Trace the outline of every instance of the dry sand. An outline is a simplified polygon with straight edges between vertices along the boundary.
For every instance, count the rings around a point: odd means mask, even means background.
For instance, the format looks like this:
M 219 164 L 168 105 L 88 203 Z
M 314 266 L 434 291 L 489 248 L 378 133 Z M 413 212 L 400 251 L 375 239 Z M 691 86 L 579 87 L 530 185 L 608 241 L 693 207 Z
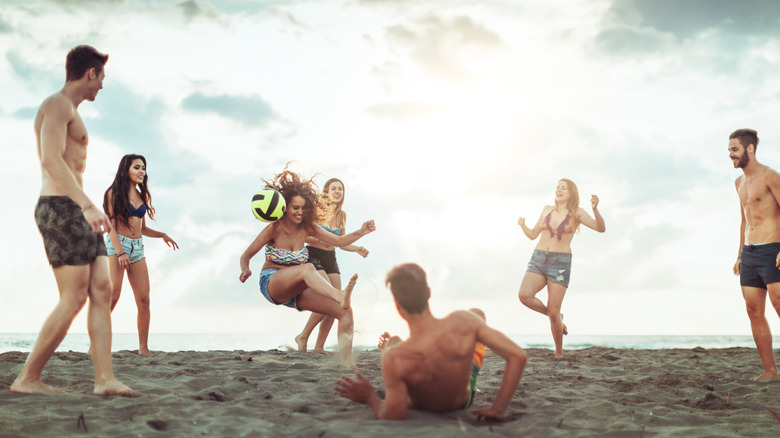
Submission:
M 452 437 L 456 436 L 593 437 L 649 437 L 653 436 L 722 437 L 745 436 L 780 437 L 780 381 L 756 384 L 751 380 L 761 372 L 758 355 L 754 349 L 739 348 L 715 349 L 624 350 L 601 348 L 567 351 L 567 358 L 557 363 L 549 350 L 529 349 L 529 363 L 503 423 L 477 422 L 467 410 L 441 414 L 410 411 L 405 422 L 377 421 L 369 407 L 337 397 L 332 388 L 336 379 L 345 372 L 336 365 L 336 355 L 276 351 L 157 352 L 151 359 L 125 351 L 114 353 L 114 368 L 118 378 L 145 395 L 136 399 L 92 396 L 92 365 L 89 355 L 73 352 L 56 353 L 44 371 L 44 382 L 67 392 L 59 396 L 21 395 L 7 391 L 28 354 L 17 352 L 0 353 L 0 437 L 27 436 L 238 436 L 367 437 L 404 436 Z M 496 394 L 503 368 L 503 359 L 489 352 L 483 367 L 473 408 L 486 407 Z M 356 351 L 356 362 L 363 374 L 382 391 L 379 351 Z

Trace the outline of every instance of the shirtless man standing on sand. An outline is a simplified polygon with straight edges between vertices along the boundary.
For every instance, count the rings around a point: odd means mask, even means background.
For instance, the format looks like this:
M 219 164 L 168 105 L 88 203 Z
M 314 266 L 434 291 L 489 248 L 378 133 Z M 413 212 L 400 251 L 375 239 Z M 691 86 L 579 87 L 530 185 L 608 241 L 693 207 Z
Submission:
M 428 304 L 430 293 L 425 271 L 419 265 L 408 263 L 396 267 L 388 273 L 386 281 L 392 292 L 398 312 L 409 325 L 410 337 L 404 342 L 397 337 L 389 338 L 382 356 L 382 369 L 386 392 L 385 400 L 381 400 L 370 383 L 360 373 L 355 373 L 356 381 L 344 376 L 336 382 L 336 392 L 343 397 L 369 405 L 379 419 L 405 420 L 407 409 L 437 412 L 468 408 L 472 401 L 477 377 L 486 346 L 506 360 L 502 381 L 495 400 L 489 408 L 471 411 L 480 419 L 502 420 L 518 385 L 527 357 L 522 349 L 502 333 L 487 326 L 483 318 L 471 311 L 456 311 L 439 320 L 431 314 Z
M 88 325 L 95 376 L 94 394 L 103 395 L 140 396 L 116 379 L 112 371 L 110 306 L 111 292 L 107 255 L 102 233 L 109 231 L 111 226 L 107 217 L 83 192 L 83 174 L 85 170 L 88 139 L 86 128 L 77 110 L 79 104 L 85 100 L 94 101 L 105 77 L 104 66 L 109 57 L 88 46 L 77 46 L 68 53 L 66 60 L 66 83 L 62 89 L 43 101 L 35 118 L 34 127 L 42 173 L 42 187 L 35 211 L 35 218 L 43 239 L 47 257 L 52 267 L 59 291 L 59 302 L 43 324 L 37 340 L 22 370 L 9 389 L 13 392 L 55 394 L 59 391 L 41 382 L 41 371 L 66 335 L 74 319 L 88 301 Z
M 772 348 L 772 338 L 769 325 L 765 315 L 766 294 L 780 317 L 780 175 L 774 170 L 758 162 L 755 157 L 757 147 L 759 140 L 756 131 L 751 129 L 739 129 L 729 136 L 728 150 L 735 168 L 741 168 L 744 174 L 736 179 L 735 183 L 741 206 L 740 253 L 733 268 L 734 274 L 740 276 L 741 287 L 751 325 L 752 333 L 765 371 L 755 381 L 777 378 L 778 374 Z

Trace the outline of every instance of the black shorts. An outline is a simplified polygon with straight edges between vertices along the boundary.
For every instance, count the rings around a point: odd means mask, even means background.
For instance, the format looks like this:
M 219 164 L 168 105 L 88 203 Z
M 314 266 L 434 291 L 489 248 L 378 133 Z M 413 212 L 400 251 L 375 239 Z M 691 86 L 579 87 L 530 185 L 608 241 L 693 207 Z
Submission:
M 744 245 L 741 252 L 740 277 L 740 284 L 743 286 L 766 289 L 768 284 L 780 282 L 780 271 L 776 265 L 776 259 L 779 252 L 780 254 L 780 242 L 756 245 Z
M 53 268 L 65 265 L 76 266 L 91 264 L 98 256 L 106 256 L 107 252 L 102 233 L 93 233 L 91 227 L 84 217 L 82 210 L 73 200 L 66 196 L 40 196 L 34 212 L 37 225 L 42 236 L 48 260 Z
M 317 270 L 324 270 L 328 274 L 340 274 L 338 264 L 336 259 L 335 250 L 331 251 L 322 250 L 322 249 L 310 246 L 307 246 L 309 253 L 309 257 L 308 262 L 313 264 Z

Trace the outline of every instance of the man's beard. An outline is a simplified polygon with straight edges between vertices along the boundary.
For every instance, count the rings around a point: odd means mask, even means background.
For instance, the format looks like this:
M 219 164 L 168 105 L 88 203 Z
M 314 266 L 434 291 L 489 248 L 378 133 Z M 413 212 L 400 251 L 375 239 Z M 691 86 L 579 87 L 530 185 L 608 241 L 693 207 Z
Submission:
M 747 153 L 744 153 L 740 158 L 738 162 L 736 167 L 741 168 L 745 168 L 749 162 L 749 157 Z

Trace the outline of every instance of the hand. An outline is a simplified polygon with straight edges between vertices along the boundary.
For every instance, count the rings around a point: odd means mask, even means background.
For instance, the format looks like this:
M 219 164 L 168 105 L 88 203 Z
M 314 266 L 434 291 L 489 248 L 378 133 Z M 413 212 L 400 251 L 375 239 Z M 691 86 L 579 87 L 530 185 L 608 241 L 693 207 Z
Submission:
M 598 205 L 599 201 L 599 199 L 597 195 L 592 195 L 591 199 L 592 209 L 596 209 Z
M 504 419 L 505 415 L 503 411 L 499 411 L 495 409 L 491 406 L 490 408 L 477 410 L 472 411 L 472 414 L 476 415 L 478 421 L 500 421 Z
M 103 233 L 111 231 L 111 224 L 107 216 L 94 205 L 87 209 L 83 211 L 84 218 L 89 224 L 92 229 L 92 233 Z
M 519 217 L 517 221 L 517 224 L 522 227 L 523 226 L 525 225 L 525 218 L 523 217 Z
M 177 243 L 171 238 L 166 234 L 163 234 L 162 238 L 167 245 L 175 250 L 179 249 L 179 247 Z
M 251 270 L 247 267 L 248 268 L 243 269 L 241 274 L 240 275 L 239 279 L 243 284 L 252 274 Z
M 368 256 L 369 252 L 366 248 L 362 247 L 360 247 L 357 249 L 357 253 L 363 257 L 364 258 L 366 258 Z
M 118 262 L 121 269 L 125 270 L 129 268 L 131 264 L 129 259 L 129 255 L 123 254 L 118 257 Z
M 376 394 L 375 393 L 373 386 L 362 376 L 356 371 L 355 376 L 357 380 L 353 380 L 346 376 L 341 375 L 341 379 L 336 381 L 337 386 L 333 389 L 341 396 L 360 403 L 368 403 L 369 399 Z
M 361 233 L 361 235 L 366 235 L 376 230 L 375 224 L 373 219 L 368 221 L 364 222 L 360 229 Z

